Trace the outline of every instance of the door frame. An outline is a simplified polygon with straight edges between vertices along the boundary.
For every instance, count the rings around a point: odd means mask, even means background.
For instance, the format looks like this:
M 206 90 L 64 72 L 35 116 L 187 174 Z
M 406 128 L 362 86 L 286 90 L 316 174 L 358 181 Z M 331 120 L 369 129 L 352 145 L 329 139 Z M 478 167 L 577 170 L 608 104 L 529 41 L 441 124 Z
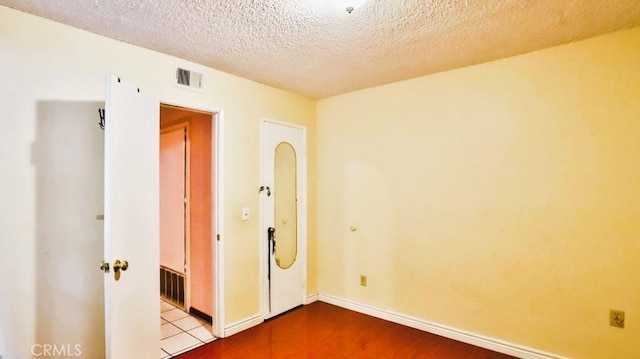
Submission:
M 160 99 L 160 105 L 164 105 L 178 107 L 199 112 L 211 113 L 212 119 L 212 145 L 211 168 L 213 172 L 211 185 L 213 218 L 211 222 L 212 246 L 213 251 L 212 256 L 213 265 L 211 269 L 213 271 L 212 278 L 214 282 L 212 287 L 213 295 L 213 310 L 212 331 L 213 336 L 220 338 L 225 337 L 224 322 L 225 324 L 224 310 L 225 306 L 224 299 L 224 224 L 224 135 L 224 110 L 220 108 L 216 108 L 198 103 L 190 103 L 171 101 Z
M 307 303 L 307 295 L 308 291 L 307 282 L 308 277 L 307 256 L 307 239 L 308 235 L 307 218 L 308 213 L 307 208 L 307 199 L 308 195 L 307 184 L 307 128 L 301 125 L 265 118 L 261 118 L 259 122 L 260 126 L 260 158 L 259 171 L 260 185 L 264 185 L 266 182 L 263 158 L 265 143 L 264 124 L 269 123 L 277 125 L 290 127 L 301 130 L 303 138 L 302 142 L 304 149 L 304 154 L 300 159 L 300 165 L 298 171 L 301 171 L 299 187 L 302 194 L 301 198 L 298 198 L 298 212 L 301 214 L 298 219 L 300 241 L 299 246 L 299 259 L 302 266 L 304 290 L 301 292 L 303 305 Z M 267 278 L 269 262 L 265 259 L 269 249 L 265 222 L 265 207 L 264 192 L 262 192 L 259 199 L 260 205 L 259 241 L 260 265 L 260 310 L 263 320 L 269 319 L 271 315 L 269 311 L 269 281 Z

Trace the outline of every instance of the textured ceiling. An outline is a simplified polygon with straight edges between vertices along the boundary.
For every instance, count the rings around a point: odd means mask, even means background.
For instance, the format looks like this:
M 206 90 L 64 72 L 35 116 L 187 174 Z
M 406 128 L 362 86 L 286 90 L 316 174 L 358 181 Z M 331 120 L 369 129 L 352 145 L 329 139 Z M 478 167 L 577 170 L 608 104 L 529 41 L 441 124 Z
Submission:
M 36 0 L 0 0 L 0 4 L 123 41 L 186 59 L 279 88 L 315 98 L 322 98 L 342 93 L 520 54 L 621 29 L 640 25 L 640 0 L 371 0 L 351 14 L 331 7 L 327 0 Z

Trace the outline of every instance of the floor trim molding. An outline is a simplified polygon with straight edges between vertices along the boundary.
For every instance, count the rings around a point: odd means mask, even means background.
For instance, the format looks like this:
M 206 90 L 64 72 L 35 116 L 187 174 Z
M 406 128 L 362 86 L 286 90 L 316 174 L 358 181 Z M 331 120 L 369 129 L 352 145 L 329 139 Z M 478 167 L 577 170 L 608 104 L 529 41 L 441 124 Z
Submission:
M 305 300 L 305 303 L 303 304 L 307 305 L 310 304 L 319 300 L 319 293 L 315 292 L 317 293 L 308 294 Z
M 568 358 L 554 354 L 527 347 L 466 331 L 431 322 L 418 318 L 382 309 L 333 296 L 324 294 L 317 295 L 319 301 L 327 303 L 375 317 L 392 322 L 410 327 L 468 344 L 524 359 L 566 359 Z
M 224 328 L 224 337 L 228 337 L 258 325 L 264 322 L 264 320 L 262 316 L 258 314 L 251 316 L 244 319 L 236 322 L 229 325 Z

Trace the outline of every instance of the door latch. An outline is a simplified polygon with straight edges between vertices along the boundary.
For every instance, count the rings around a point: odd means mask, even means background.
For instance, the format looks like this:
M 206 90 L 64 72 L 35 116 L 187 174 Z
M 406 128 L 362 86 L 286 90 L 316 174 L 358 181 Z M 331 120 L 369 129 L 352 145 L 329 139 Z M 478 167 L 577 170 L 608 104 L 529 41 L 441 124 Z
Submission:
M 126 271 L 128 268 L 128 263 L 126 260 L 120 261 L 122 260 L 116 260 L 113 265 L 114 274 L 117 281 L 119 278 L 121 270 L 122 271 Z M 99 268 L 105 273 L 109 273 L 111 268 L 110 263 L 103 260 L 101 260 Z

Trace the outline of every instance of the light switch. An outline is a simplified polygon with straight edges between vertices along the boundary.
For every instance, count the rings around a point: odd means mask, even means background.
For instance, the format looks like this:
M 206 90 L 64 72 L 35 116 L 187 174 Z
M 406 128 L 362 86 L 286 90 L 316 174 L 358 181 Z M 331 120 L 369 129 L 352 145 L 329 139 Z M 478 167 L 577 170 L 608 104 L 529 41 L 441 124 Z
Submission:
M 250 219 L 249 208 L 247 207 L 243 207 L 242 210 L 242 221 L 248 221 Z

